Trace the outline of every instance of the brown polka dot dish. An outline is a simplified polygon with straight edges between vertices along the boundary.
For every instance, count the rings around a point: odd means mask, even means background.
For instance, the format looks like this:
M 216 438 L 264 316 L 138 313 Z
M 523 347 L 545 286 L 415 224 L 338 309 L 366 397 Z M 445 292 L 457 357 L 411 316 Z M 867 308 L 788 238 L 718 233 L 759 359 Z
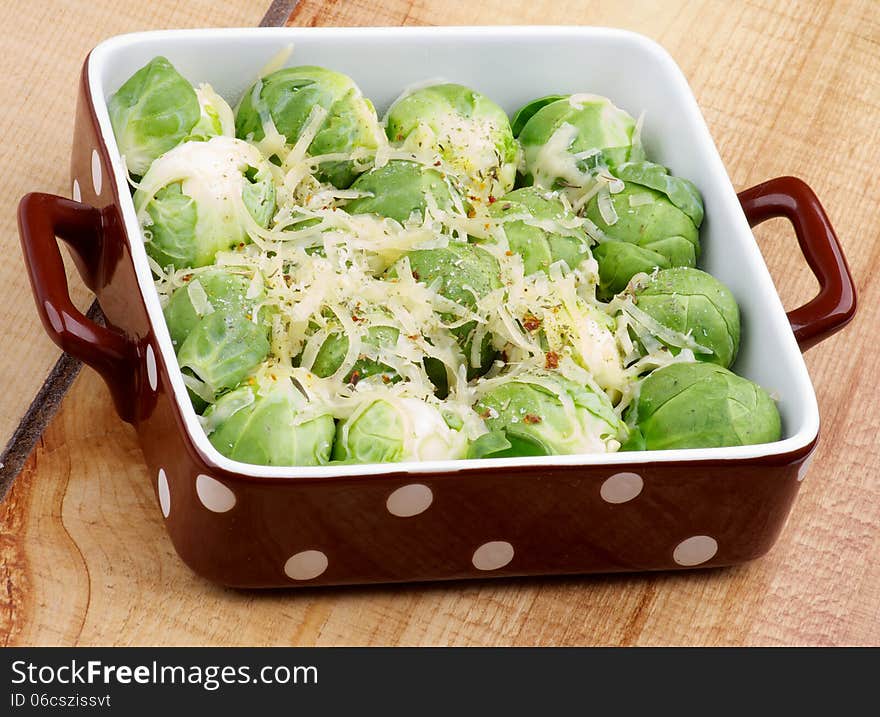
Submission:
M 163 518 L 178 554 L 197 573 L 222 584 L 245 587 L 281 587 L 687 568 L 739 564 L 764 554 L 777 540 L 819 436 L 819 410 L 801 352 L 843 327 L 855 314 L 856 292 L 834 231 L 814 193 L 800 180 L 784 176 L 735 194 L 686 81 L 670 57 L 648 39 L 627 32 L 592 28 L 415 28 L 207 30 L 146 33 L 111 38 L 92 51 L 83 67 L 71 164 L 71 199 L 43 194 L 26 195 L 18 211 L 22 245 L 40 317 L 53 341 L 103 375 L 121 418 L 135 426 Z M 335 462 L 324 465 L 259 465 L 229 458 L 209 440 L 190 377 L 178 367 L 178 349 L 166 324 L 150 255 L 129 182 L 133 153 L 122 157 L 107 104 L 126 80 L 156 57 L 166 57 L 192 84 L 205 83 L 236 104 L 270 58 L 293 44 L 291 64 L 330 67 L 351 78 L 383 113 L 403 88 L 432 77 L 478 89 L 513 117 L 512 127 L 527 155 L 530 119 L 553 107 L 532 99 L 553 93 L 585 104 L 584 89 L 608 98 L 634 118 L 645 112 L 639 140 L 653 162 L 693 181 L 703 199 L 699 220 L 700 268 L 723 283 L 737 300 L 742 319 L 738 355 L 722 342 L 713 344 L 737 375 L 765 388 L 781 416 L 779 441 L 718 447 L 652 449 L 650 429 L 642 431 L 647 443 L 632 450 L 551 455 L 508 455 L 476 459 L 435 457 L 394 463 Z M 821 290 L 813 300 L 786 315 L 749 227 L 777 215 L 788 218 Z M 56 236 L 67 245 L 86 284 L 95 292 L 109 323 L 105 328 L 90 321 L 71 304 Z M 612 192 L 595 208 L 584 197 L 580 215 L 612 232 L 616 217 L 647 202 L 626 189 Z M 620 170 L 625 187 L 658 181 L 653 169 L 644 166 Z M 565 368 L 565 353 L 542 357 L 542 371 Z M 341 186 L 352 166 L 322 167 Z M 487 193 L 486 216 L 508 212 Z M 662 292 L 649 288 L 636 306 L 649 306 Z M 511 181 L 503 162 L 488 181 Z M 538 161 L 530 175 L 536 183 L 549 169 Z M 364 373 L 348 383 L 371 386 L 375 378 Z M 519 317 L 540 333 L 539 315 Z M 542 416 L 530 413 L 526 424 L 539 431 Z M 615 276 L 606 275 L 604 290 L 616 294 Z M 363 192 L 344 201 L 375 200 L 375 193 Z M 620 59 L 615 73 L 605 71 L 609 55 Z M 522 57 L 540 55 L 542 63 L 522 63 Z M 149 171 L 149 162 L 138 166 L 137 178 Z

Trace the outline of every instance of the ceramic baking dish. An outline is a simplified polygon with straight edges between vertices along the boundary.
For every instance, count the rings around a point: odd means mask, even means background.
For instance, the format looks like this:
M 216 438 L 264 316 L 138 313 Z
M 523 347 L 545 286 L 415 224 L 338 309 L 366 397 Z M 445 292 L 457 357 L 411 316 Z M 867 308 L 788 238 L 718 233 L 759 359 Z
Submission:
M 646 37 L 615 30 L 582 27 L 253 29 L 152 32 L 114 37 L 92 50 L 83 68 L 71 162 L 73 200 L 42 194 L 26 195 L 20 206 L 20 235 L 39 313 L 54 342 L 103 374 L 121 417 L 136 428 L 162 515 L 177 552 L 198 574 L 227 585 L 257 587 L 382 582 L 731 565 L 758 557 L 772 546 L 789 511 L 818 438 L 818 404 L 800 352 L 847 324 L 855 310 L 855 290 L 837 239 L 814 193 L 798 179 L 780 177 L 736 195 L 684 76 L 667 53 Z M 206 81 L 233 103 L 277 50 L 293 43 L 292 63 L 324 65 L 351 75 L 381 112 L 404 87 L 431 77 L 472 85 L 512 111 L 534 96 L 585 91 L 604 94 L 634 115 L 645 113 L 644 139 L 650 157 L 697 183 L 706 202 L 702 266 L 728 284 L 741 304 L 744 328 L 742 350 L 734 369 L 778 395 L 784 435 L 778 443 L 730 448 L 510 459 L 307 468 L 270 468 L 233 462 L 215 451 L 199 426 L 176 365 L 105 103 L 126 78 L 155 55 L 165 55 L 190 81 Z M 817 298 L 786 316 L 749 226 L 775 216 L 790 218 L 802 249 L 821 286 Z M 71 304 L 56 235 L 66 242 L 87 285 L 97 294 L 108 327 L 91 322 Z

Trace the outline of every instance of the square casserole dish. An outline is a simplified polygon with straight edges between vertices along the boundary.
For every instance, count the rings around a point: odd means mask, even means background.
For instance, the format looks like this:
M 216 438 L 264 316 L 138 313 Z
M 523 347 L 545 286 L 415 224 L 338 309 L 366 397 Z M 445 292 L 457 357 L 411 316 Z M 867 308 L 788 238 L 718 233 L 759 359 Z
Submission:
M 158 504 L 177 552 L 195 572 L 224 585 L 247 587 L 374 583 L 502 576 L 674 569 L 738 564 L 764 554 L 778 537 L 816 445 L 819 427 L 818 404 L 800 352 L 844 325 L 855 312 L 855 290 L 833 230 L 814 194 L 799 180 L 784 176 L 736 195 L 685 78 L 669 55 L 647 38 L 623 31 L 583 27 L 484 28 L 298 28 L 167 31 L 116 36 L 96 47 L 86 59 L 82 74 L 71 163 L 73 201 L 42 193 L 25 196 L 19 214 L 22 243 L 39 311 L 47 332 L 62 348 L 99 371 L 107 381 L 120 416 L 136 428 Z M 261 467 L 227 460 L 211 446 L 187 397 L 152 278 L 105 102 L 126 78 L 156 55 L 164 55 L 192 82 L 207 82 L 234 103 L 273 54 L 291 43 L 295 48 L 289 64 L 319 64 L 351 75 L 381 113 L 404 87 L 432 77 L 476 87 L 510 112 L 537 95 L 586 91 L 606 95 L 633 115 L 645 114 L 644 141 L 650 157 L 697 183 L 706 203 L 702 267 L 728 284 L 740 303 L 744 329 L 741 354 L 733 368 L 778 396 L 784 438 L 772 444 L 712 449 L 308 468 Z M 786 316 L 749 226 L 773 216 L 788 216 L 821 288 L 817 298 Z M 66 242 L 87 285 L 95 292 L 108 322 L 105 328 L 89 320 L 71 305 L 56 236 Z

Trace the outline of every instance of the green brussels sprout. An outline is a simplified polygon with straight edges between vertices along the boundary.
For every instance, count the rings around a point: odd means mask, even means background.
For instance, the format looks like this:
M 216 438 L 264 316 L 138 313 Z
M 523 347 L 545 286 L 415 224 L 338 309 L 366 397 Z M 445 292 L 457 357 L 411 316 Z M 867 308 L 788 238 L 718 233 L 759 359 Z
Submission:
M 235 137 L 235 121 L 233 111 L 226 101 L 207 84 L 202 84 L 195 90 L 200 108 L 200 118 L 190 131 L 186 139 L 196 141 L 205 141 L 214 136 L 220 136 Z
M 492 451 L 482 450 L 482 457 L 501 457 L 576 454 L 615 451 L 627 434 L 626 426 L 617 416 L 607 396 L 603 393 L 593 391 L 559 375 L 546 372 L 536 372 L 517 377 L 493 387 L 482 395 L 475 406 L 475 411 L 483 417 L 491 434 L 502 434 L 508 446 L 501 442 Z M 487 439 L 478 439 L 482 444 Z
M 546 335 L 551 335 L 550 348 L 565 354 L 570 351 L 575 362 L 587 370 L 593 377 L 597 384 L 615 400 L 627 382 L 621 350 L 614 333 L 616 326 L 615 319 L 597 306 L 578 297 L 574 307 L 559 312 L 555 318 L 555 326 L 546 326 L 551 321 L 545 320 L 543 331 Z M 561 348 L 558 342 L 562 339 Z
M 461 174 L 470 198 L 484 198 L 501 196 L 512 189 L 515 181 L 518 150 L 507 115 L 499 106 L 477 91 L 458 84 L 437 84 L 414 91 L 399 98 L 390 108 L 385 119 L 388 139 L 417 154 L 426 150 L 439 154 L 441 158 Z
M 545 106 L 555 101 L 567 99 L 569 95 L 550 95 L 544 97 L 535 99 L 523 106 L 515 112 L 511 119 L 511 129 L 514 137 L 519 137 L 520 133 L 527 122 L 535 113 Z
M 203 419 L 209 433 L 209 440 L 220 453 L 231 459 L 252 464 L 279 466 L 309 466 L 322 465 L 329 462 L 335 433 L 335 423 L 333 417 L 326 414 L 298 423 L 297 418 L 307 404 L 307 400 L 287 381 L 279 381 L 264 392 L 249 386 L 243 386 L 224 395 L 206 411 Z
M 190 331 L 177 353 L 178 364 L 183 372 L 194 379 L 187 382 L 189 389 L 202 399 L 210 403 L 222 391 L 236 386 L 256 369 L 268 356 L 270 346 L 265 327 L 242 316 L 216 311 L 205 316 Z
M 250 278 L 226 269 L 217 268 L 201 272 L 185 285 L 176 289 L 164 310 L 164 314 L 175 350 L 179 348 L 192 330 L 207 315 L 217 310 L 224 315 L 248 318 L 254 306 L 263 300 L 264 293 L 248 298 L 251 282 Z
M 432 202 L 444 211 L 455 211 L 456 205 L 461 203 L 456 191 L 440 172 L 410 161 L 394 160 L 379 168 L 373 169 L 359 177 L 352 185 L 352 189 L 373 193 L 368 197 L 363 197 L 350 201 L 344 208 L 350 214 L 375 214 L 404 223 L 414 214 L 423 220 L 425 210 Z
M 243 141 L 219 135 L 204 142 L 187 142 L 172 149 L 153 162 L 134 194 L 135 207 L 144 230 L 147 253 L 162 267 L 172 266 L 176 269 L 205 266 L 213 263 L 216 253 L 250 241 L 248 230 L 253 223 L 266 228 L 275 211 L 275 189 L 269 165 L 256 148 Z
M 321 107 L 326 114 L 308 148 L 308 153 L 313 156 L 339 153 L 350 154 L 357 150 L 376 150 L 381 133 L 373 104 L 364 97 L 351 78 L 343 74 L 315 66 L 299 66 L 276 71 L 261 79 L 244 94 L 236 110 L 236 137 L 259 142 L 265 137 L 265 126 L 270 120 L 289 146 L 295 145 L 307 125 L 314 107 Z M 354 162 L 347 160 L 321 162 L 317 176 L 322 181 L 328 181 L 340 188 L 348 187 L 360 171 Z
M 542 271 L 546 272 L 551 263 L 562 260 L 572 269 L 577 268 L 583 260 L 590 257 L 589 241 L 587 235 L 579 228 L 567 228 L 576 218 L 559 199 L 536 187 L 527 187 L 512 191 L 490 206 L 490 216 L 501 219 L 509 216 L 528 215 L 535 221 L 534 225 L 526 220 L 509 221 L 501 225 L 510 249 L 522 257 L 526 275 Z
M 342 363 L 349 349 L 349 338 L 340 331 L 334 331 L 325 339 L 314 360 L 311 371 L 320 378 L 325 378 L 335 373 Z M 394 369 L 378 361 L 366 358 L 359 358 L 350 372 L 343 380 L 347 383 L 355 383 L 361 379 L 376 375 L 385 375 L 392 383 L 400 379 Z M 372 346 L 392 346 L 396 344 L 399 334 L 398 329 L 390 326 L 372 326 L 366 329 L 363 342 Z
M 499 265 L 495 257 L 481 247 L 461 242 L 450 242 L 446 247 L 411 251 L 406 254 L 413 275 L 417 280 L 435 288 L 440 295 L 468 309 L 476 309 L 477 297 L 482 298 L 501 286 Z M 476 322 L 470 321 L 451 330 L 461 346 L 470 379 L 483 373 L 490 368 L 495 355 L 491 336 L 487 334 L 479 346 L 479 363 L 473 360 L 472 340 Z M 438 371 L 436 366 L 432 367 L 429 360 L 427 367 L 432 379 Z M 392 269 L 392 275 L 396 270 L 396 265 Z
M 599 265 L 600 276 L 611 293 L 618 293 L 635 273 L 652 270 L 655 266 L 663 268 L 678 266 L 694 267 L 700 252 L 699 231 L 691 218 L 669 200 L 666 195 L 653 189 L 633 183 L 627 183 L 621 192 L 609 195 L 616 219 L 612 224 L 607 223 L 599 207 L 599 196 L 592 198 L 586 207 L 586 215 L 607 236 L 603 246 L 614 241 L 629 243 L 648 251 L 639 252 L 607 248 L 593 253 Z M 612 257 L 615 263 L 610 267 L 603 268 L 603 263 Z M 665 266 L 652 254 L 658 254 L 665 258 Z
M 704 448 L 745 445 L 778 441 L 781 436 L 781 419 L 775 403 L 766 391 L 756 384 L 716 364 L 702 363 L 675 363 L 654 371 L 642 382 L 638 399 L 629 412 L 628 420 L 636 426 L 622 450 L 656 450 L 686 448 Z
M 338 426 L 333 452 L 333 459 L 361 463 L 376 463 L 454 459 L 467 457 L 468 440 L 461 423 L 445 416 L 437 407 L 418 398 L 389 396 L 381 398 L 365 400 L 363 405 Z
M 634 300 L 640 310 L 645 312 L 665 327 L 682 334 L 690 335 L 697 344 L 710 350 L 709 354 L 695 351 L 696 358 L 714 363 L 726 368 L 732 364 L 737 354 L 740 337 L 740 313 L 736 300 L 728 288 L 716 278 L 707 273 L 693 268 L 680 267 L 661 270 L 635 287 Z
M 666 167 L 658 164 L 646 161 L 638 161 L 617 165 L 614 170 L 614 175 L 625 182 L 641 185 L 662 193 L 677 207 L 689 217 L 697 228 L 701 226 L 704 216 L 704 209 L 701 195 L 695 184 L 689 180 L 671 175 Z
M 614 175 L 625 182 L 624 190 L 609 197 L 616 219 L 611 225 L 607 223 L 600 207 L 598 194 L 587 204 L 586 214 L 612 241 L 606 241 L 593 252 L 600 269 L 599 298 L 607 298 L 623 290 L 635 274 L 678 266 L 693 267 L 700 253 L 699 230 L 704 214 L 702 199 L 695 185 L 688 180 L 670 175 L 664 166 L 645 161 L 623 163 L 614 168 Z M 621 242 L 629 243 L 628 247 L 620 246 Z
M 143 176 L 154 160 L 183 141 L 189 134 L 201 117 L 200 105 L 196 92 L 187 80 L 181 76 L 165 57 L 155 57 L 127 80 L 109 100 L 108 107 L 111 123 L 120 153 L 125 157 L 126 165 L 130 173 L 136 176 Z
M 591 253 L 597 262 L 599 271 L 599 284 L 597 290 L 597 297 L 602 300 L 608 300 L 614 295 L 621 292 L 626 288 L 633 276 L 640 273 L 650 273 L 656 268 L 665 269 L 670 267 L 669 261 L 663 254 L 626 242 L 613 240 L 604 242 L 593 248 Z
M 543 353 L 543 361 L 549 368 L 556 368 L 561 361 L 571 360 L 590 374 L 598 386 L 616 400 L 624 389 L 628 381 L 624 365 L 624 357 L 615 334 L 617 323 L 607 310 L 576 294 L 575 282 L 564 276 L 557 280 L 565 286 L 564 293 L 547 296 L 548 302 L 538 302 L 535 315 L 527 308 L 524 314 L 516 316 L 521 330 L 527 331 L 534 341 L 532 349 L 525 351 L 514 341 L 503 346 L 509 364 L 528 361 L 536 349 Z M 499 334 L 498 343 L 502 341 L 507 331 L 502 327 L 497 329 Z M 558 284 L 556 279 L 551 279 L 551 285 Z
M 641 159 L 640 148 L 632 146 L 636 122 L 629 114 L 618 108 L 608 98 L 586 94 L 576 94 L 542 104 L 544 100 L 536 100 L 519 111 L 524 115 L 537 105 L 542 105 L 529 116 L 518 135 L 524 153 L 525 181 L 549 189 L 565 187 L 581 188 L 588 183 L 594 171 L 601 166 L 612 166 L 636 158 Z

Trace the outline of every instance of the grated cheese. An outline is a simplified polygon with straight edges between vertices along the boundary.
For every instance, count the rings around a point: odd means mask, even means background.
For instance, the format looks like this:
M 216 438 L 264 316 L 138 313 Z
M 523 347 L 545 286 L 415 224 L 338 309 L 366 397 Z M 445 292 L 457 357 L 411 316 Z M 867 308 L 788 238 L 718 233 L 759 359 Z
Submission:
M 264 136 L 258 143 L 226 136 L 180 145 L 156 160 L 138 187 L 136 208 L 148 241 L 151 232 L 146 206 L 160 189 L 176 181 L 200 208 L 240 227 L 247 242 L 216 255 L 214 266 L 173 270 L 149 260 L 162 306 L 183 286 L 199 317 L 215 311 L 198 276 L 219 266 L 248 280 L 246 299 L 259 301 L 251 313 L 269 324 L 270 354 L 247 381 L 254 388 L 201 421 L 208 433 L 280 381 L 298 394 L 297 424 L 328 413 L 340 421 L 355 419 L 376 400 L 390 401 L 403 412 L 412 441 L 406 448 L 416 460 L 465 454 L 468 443 L 488 431 L 472 407 L 481 395 L 502 383 L 517 379 L 556 393 L 553 372 L 610 398 L 619 417 L 637 397 L 642 375 L 668 363 L 696 360 L 694 354 L 709 351 L 690 336 L 667 329 L 638 308 L 626 291 L 607 304 L 597 300 L 598 263 L 590 256 L 575 268 L 558 261 L 545 270 L 526 276 L 522 257 L 510 250 L 504 224 L 517 222 L 562 236 L 588 236 L 590 244 L 607 240 L 601 229 L 579 213 L 594 196 L 603 221 L 610 226 L 619 220 L 612 199 L 625 185 L 605 168 L 585 169 L 602 151 L 570 152 L 578 131 L 571 124 L 561 124 L 544 146 L 528 150 L 535 183 L 546 188 L 546 197 L 562 201 L 566 215 L 539 220 L 525 210 L 491 217 L 487 207 L 513 185 L 512 166 L 501 171 L 490 122 L 449 117 L 436 127 L 421 122 L 400 146 L 392 146 L 380 132 L 374 148 L 312 156 L 308 151 L 329 116 L 324 108 L 315 104 L 293 146 L 279 133 L 263 102 L 253 102 L 261 113 Z M 401 222 L 369 214 L 351 215 L 344 210 L 348 202 L 372 194 L 352 189 L 340 189 L 320 180 L 319 166 L 328 162 L 351 162 L 358 172 L 395 160 L 413 161 L 436 170 L 452 188 L 453 206 L 444 210 L 428 195 L 425 210 Z M 440 276 L 413 276 L 406 253 L 475 240 L 498 261 L 500 286 L 465 307 L 442 295 Z M 583 452 L 614 451 L 621 445 L 599 418 L 587 420 L 566 393 L 558 397 L 573 426 L 569 442 Z M 267 227 L 259 226 L 242 202 L 243 171 L 250 166 L 270 172 L 276 187 L 276 213 Z M 346 337 L 348 348 L 332 374 L 323 379 L 312 373 L 318 354 L 331 336 Z M 425 358 L 437 360 L 448 378 L 449 395 L 440 400 L 425 367 Z M 199 379 L 184 372 L 183 382 L 194 394 L 211 403 L 215 393 Z M 388 367 L 388 372 L 350 379 L 354 366 L 365 359 Z M 384 326 L 398 338 L 380 345 L 368 341 L 368 330 Z M 454 331 L 469 323 L 474 326 L 466 356 Z M 487 339 L 502 358 L 484 367 L 481 347 Z M 199 102 L 224 107 L 208 86 L 201 86 Z M 283 66 L 288 56 L 279 52 L 260 76 Z M 577 93 L 567 100 L 576 106 L 596 96 Z M 484 376 L 468 381 L 468 367 L 483 369 Z M 449 430 L 442 416 L 454 417 L 461 431 Z M 235 122 L 220 112 L 225 136 Z M 441 149 L 450 142 L 458 147 L 454 157 Z M 642 121 L 640 117 L 632 142 L 638 144 Z M 630 206 L 640 206 L 639 194 L 631 196 Z

